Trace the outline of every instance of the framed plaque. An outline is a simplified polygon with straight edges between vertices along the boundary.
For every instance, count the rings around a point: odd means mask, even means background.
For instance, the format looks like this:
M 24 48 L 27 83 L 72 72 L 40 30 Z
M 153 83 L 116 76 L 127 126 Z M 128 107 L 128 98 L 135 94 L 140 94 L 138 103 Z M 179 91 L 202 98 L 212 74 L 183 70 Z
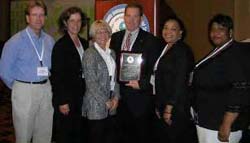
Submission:
M 120 66 L 120 70 L 119 77 L 120 81 L 126 81 L 135 80 L 139 80 L 140 78 L 141 71 L 142 55 L 141 53 L 121 53 Z

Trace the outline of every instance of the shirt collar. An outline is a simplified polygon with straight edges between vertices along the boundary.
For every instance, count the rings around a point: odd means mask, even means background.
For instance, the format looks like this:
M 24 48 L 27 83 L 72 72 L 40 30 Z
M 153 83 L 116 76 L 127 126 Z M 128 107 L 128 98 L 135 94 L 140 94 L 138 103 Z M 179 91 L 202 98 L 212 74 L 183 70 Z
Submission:
M 102 53 L 109 54 L 111 53 L 111 50 L 108 48 L 105 49 L 107 50 L 103 50 L 96 42 L 94 42 L 94 46 L 97 50 L 97 51 Z
M 137 30 L 131 31 L 126 30 L 126 35 L 130 33 L 133 35 L 134 35 L 138 34 L 139 30 L 139 28 L 135 29 Z
M 37 40 L 42 39 L 45 37 L 45 34 L 43 30 L 41 30 L 40 36 L 36 35 L 34 31 L 28 26 L 27 25 L 27 29 L 30 34 L 32 38 Z

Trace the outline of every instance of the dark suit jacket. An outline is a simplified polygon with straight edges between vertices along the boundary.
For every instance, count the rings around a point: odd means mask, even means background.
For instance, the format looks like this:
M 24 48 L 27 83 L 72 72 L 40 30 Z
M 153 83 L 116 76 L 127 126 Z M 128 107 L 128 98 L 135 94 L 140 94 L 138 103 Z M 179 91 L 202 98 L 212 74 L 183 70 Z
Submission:
M 249 66 L 244 59 L 249 59 L 243 49 L 247 48 L 246 45 L 234 41 L 226 47 L 227 48 L 215 56 L 211 58 L 204 62 L 194 70 L 194 76 L 193 85 L 195 98 L 196 108 L 198 115 L 198 124 L 201 126 L 209 129 L 218 130 L 223 118 L 223 116 L 226 111 L 235 112 L 240 112 L 240 115 L 234 123 L 232 127 L 232 131 L 238 130 L 243 128 L 246 121 L 242 121 L 246 119 L 243 108 L 248 104 L 247 102 L 249 97 L 245 95 L 247 94 L 246 85 L 247 79 L 249 79 Z
M 2 41 L 0 41 L 0 58 L 1 60 L 2 49 L 3 51 L 4 42 Z
M 142 58 L 143 60 L 141 70 L 141 76 L 139 82 L 140 89 L 136 90 L 126 86 L 124 82 L 119 82 L 120 84 L 120 90 L 122 101 L 123 102 L 127 105 L 129 110 L 136 116 L 140 116 L 147 113 L 150 105 L 151 100 L 150 97 L 152 94 L 152 87 L 150 83 L 150 77 L 152 73 L 154 64 L 156 60 L 160 53 L 160 49 L 157 48 L 161 47 L 160 45 L 160 40 L 156 38 L 151 34 L 147 32 L 140 29 L 137 37 L 132 47 L 131 53 L 142 53 Z M 116 52 L 117 66 L 118 72 L 119 74 L 120 61 L 121 47 L 124 35 L 125 35 L 125 30 L 113 34 L 111 38 L 110 47 L 112 49 Z
M 189 110 L 189 102 L 188 95 L 190 90 L 189 89 L 188 83 L 189 75 L 193 68 L 194 64 L 194 59 L 193 54 L 191 50 L 188 45 L 187 45 L 181 41 L 179 41 L 173 45 L 161 58 L 158 64 L 158 67 L 155 73 L 156 99 L 156 104 L 159 110 L 159 111 L 163 111 L 166 105 L 173 105 L 172 118 L 174 118 L 178 116 L 183 120 L 188 120 Z
M 82 77 L 83 70 L 80 57 L 78 52 L 73 42 L 68 33 L 66 33 L 63 37 L 58 40 L 55 45 L 52 52 L 52 71 L 51 69 L 52 77 L 51 75 L 52 83 L 52 87 L 54 99 L 54 104 L 57 107 L 64 104 L 69 104 L 70 108 L 82 109 L 81 108 L 82 100 L 83 94 L 84 96 L 85 86 L 84 80 Z M 88 48 L 88 42 L 80 37 L 79 38 L 84 49 Z

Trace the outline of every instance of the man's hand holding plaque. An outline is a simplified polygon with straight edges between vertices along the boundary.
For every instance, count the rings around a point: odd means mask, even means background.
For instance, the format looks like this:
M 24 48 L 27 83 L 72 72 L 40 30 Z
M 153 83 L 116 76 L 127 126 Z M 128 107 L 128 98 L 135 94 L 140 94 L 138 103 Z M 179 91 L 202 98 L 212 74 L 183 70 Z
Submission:
M 136 81 L 140 80 L 141 68 L 142 58 L 142 54 L 140 53 L 121 53 L 120 66 L 120 70 L 119 77 L 120 81 Z M 126 85 L 129 86 L 130 86 L 130 82 Z M 132 85 L 134 85 L 132 82 L 131 85 L 134 88 Z
M 125 85 L 133 88 L 134 89 L 140 89 L 139 83 L 138 80 L 133 80 L 131 81 L 130 81 L 126 84 Z

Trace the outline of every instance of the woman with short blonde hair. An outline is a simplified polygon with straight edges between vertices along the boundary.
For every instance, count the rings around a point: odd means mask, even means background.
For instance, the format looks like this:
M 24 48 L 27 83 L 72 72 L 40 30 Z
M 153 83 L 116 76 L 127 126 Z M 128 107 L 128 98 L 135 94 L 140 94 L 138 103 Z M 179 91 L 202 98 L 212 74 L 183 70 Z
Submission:
M 83 102 L 83 116 L 87 117 L 89 129 L 89 141 L 92 143 L 111 143 L 115 142 L 114 120 L 114 116 L 116 113 L 116 109 L 118 105 L 119 96 L 119 86 L 116 81 L 116 70 L 115 55 L 114 51 L 108 48 L 107 44 L 109 41 L 111 34 L 111 29 L 105 21 L 101 20 L 97 20 L 90 26 L 90 37 L 92 38 L 93 44 L 88 48 L 84 54 L 83 63 L 84 72 L 86 84 L 86 90 Z

